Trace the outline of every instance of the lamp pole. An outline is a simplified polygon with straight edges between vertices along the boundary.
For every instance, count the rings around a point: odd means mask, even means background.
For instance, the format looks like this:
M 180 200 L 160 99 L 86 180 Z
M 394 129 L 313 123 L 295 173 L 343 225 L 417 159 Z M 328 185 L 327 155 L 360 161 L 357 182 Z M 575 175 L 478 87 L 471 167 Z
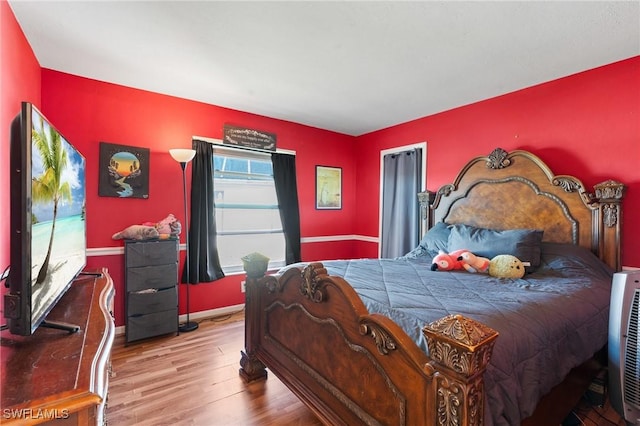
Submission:
M 186 295 L 187 313 L 186 322 L 179 325 L 179 331 L 184 332 L 195 331 L 198 327 L 198 322 L 190 322 L 190 276 L 189 269 L 190 265 L 189 250 L 189 237 L 188 214 L 187 200 L 186 177 L 186 169 L 187 163 L 191 161 L 195 155 L 195 150 L 189 149 L 171 149 L 170 152 L 171 156 L 180 164 L 182 170 L 183 184 L 183 195 L 185 231 L 185 243 L 186 247 L 185 254 L 185 269 L 187 280 L 187 291 Z

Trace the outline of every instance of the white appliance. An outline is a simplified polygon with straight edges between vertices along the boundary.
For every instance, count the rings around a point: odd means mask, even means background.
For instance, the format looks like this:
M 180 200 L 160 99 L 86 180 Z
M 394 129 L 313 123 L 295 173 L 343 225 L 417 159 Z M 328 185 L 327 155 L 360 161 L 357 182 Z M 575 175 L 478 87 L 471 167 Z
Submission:
M 609 389 L 609 396 L 612 407 L 631 425 L 640 425 L 640 270 L 616 272 L 613 277 L 611 295 L 608 339 Z

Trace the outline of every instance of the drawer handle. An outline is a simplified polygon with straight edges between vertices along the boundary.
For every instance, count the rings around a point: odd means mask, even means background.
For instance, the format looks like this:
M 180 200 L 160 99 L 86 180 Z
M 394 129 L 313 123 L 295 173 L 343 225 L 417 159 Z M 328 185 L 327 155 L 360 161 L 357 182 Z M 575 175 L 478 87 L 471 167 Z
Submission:
M 135 294 L 154 294 L 158 292 L 158 289 L 154 288 L 149 288 L 145 289 L 133 292 Z

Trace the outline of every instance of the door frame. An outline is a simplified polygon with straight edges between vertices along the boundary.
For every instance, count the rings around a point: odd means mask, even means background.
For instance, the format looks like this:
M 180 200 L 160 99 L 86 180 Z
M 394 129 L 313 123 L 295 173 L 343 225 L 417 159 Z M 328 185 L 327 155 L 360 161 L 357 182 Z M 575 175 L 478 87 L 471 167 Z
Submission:
M 382 219 L 383 197 L 384 163 L 384 157 L 389 154 L 399 153 L 413 149 L 421 149 L 422 153 L 421 170 L 420 169 L 421 178 L 420 191 L 425 191 L 426 187 L 426 176 L 427 154 L 427 141 L 386 149 L 380 151 L 380 163 L 379 174 L 380 178 L 379 187 L 379 208 L 378 212 L 379 216 L 378 239 L 378 258 L 381 254 L 382 236 Z M 416 195 L 416 201 L 417 199 L 417 193 Z

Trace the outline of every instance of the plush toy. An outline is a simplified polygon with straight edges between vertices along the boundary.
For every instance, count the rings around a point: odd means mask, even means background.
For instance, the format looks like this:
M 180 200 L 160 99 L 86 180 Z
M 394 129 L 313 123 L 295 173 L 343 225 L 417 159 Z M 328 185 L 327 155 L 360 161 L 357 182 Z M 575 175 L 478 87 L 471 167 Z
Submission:
M 457 259 L 462 262 L 462 265 L 466 271 L 474 273 L 479 272 L 484 273 L 488 271 L 490 265 L 490 261 L 488 258 L 477 256 L 471 252 L 468 251 L 461 254 Z
M 156 224 L 156 228 L 160 234 L 180 235 L 181 229 L 181 224 L 173 214 L 169 214 L 168 216 Z
M 528 262 L 522 262 L 517 257 L 506 254 L 494 256 L 489 263 L 488 272 L 490 276 L 501 278 L 522 278 L 525 273 L 525 266 L 528 266 Z
M 462 249 L 447 253 L 441 250 L 440 250 L 437 255 L 433 258 L 431 268 L 432 271 L 445 271 L 458 270 L 463 269 L 463 264 L 459 259 L 462 254 L 468 252 L 468 250 Z
M 129 239 L 142 240 L 146 239 L 159 238 L 160 234 L 156 228 L 152 226 L 138 225 L 132 225 L 113 235 L 112 239 L 116 240 L 123 239 Z
M 178 220 L 173 214 L 169 214 L 167 217 L 158 222 L 145 222 L 141 225 L 147 226 L 151 226 L 155 228 L 159 232 L 161 238 L 167 238 L 171 236 L 178 236 L 181 232 L 181 224 Z

